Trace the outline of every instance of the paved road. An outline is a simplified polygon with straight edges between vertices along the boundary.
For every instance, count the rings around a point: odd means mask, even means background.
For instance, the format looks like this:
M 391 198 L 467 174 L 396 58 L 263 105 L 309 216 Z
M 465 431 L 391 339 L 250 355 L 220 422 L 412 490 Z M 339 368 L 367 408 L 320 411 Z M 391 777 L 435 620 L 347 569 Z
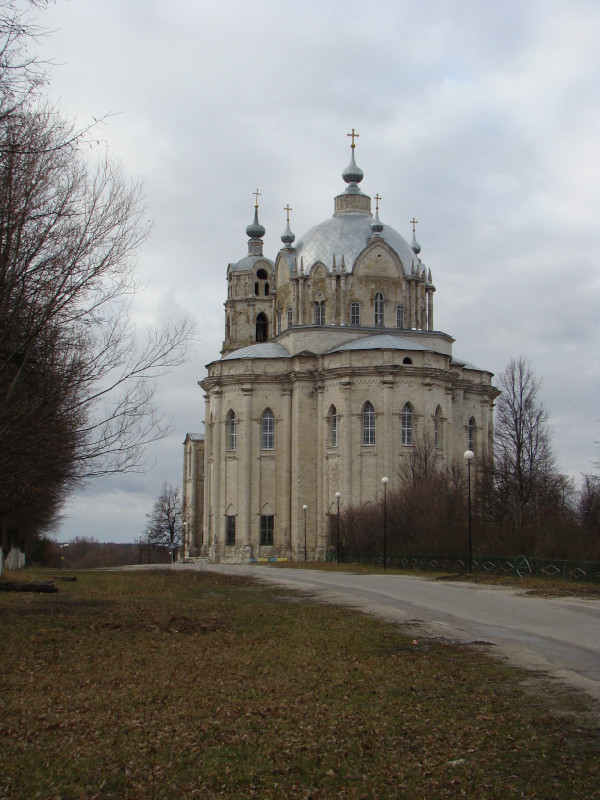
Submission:
M 491 644 L 490 652 L 503 655 L 516 665 L 543 671 L 589 693 L 600 701 L 600 601 L 595 599 L 531 597 L 507 587 L 492 587 L 456 582 L 442 582 L 398 575 L 366 575 L 240 565 L 215 565 L 199 567 L 234 574 L 251 575 L 292 588 L 307 591 L 324 601 L 352 606 L 390 621 L 408 625 L 420 635 L 470 642 L 485 642 Z

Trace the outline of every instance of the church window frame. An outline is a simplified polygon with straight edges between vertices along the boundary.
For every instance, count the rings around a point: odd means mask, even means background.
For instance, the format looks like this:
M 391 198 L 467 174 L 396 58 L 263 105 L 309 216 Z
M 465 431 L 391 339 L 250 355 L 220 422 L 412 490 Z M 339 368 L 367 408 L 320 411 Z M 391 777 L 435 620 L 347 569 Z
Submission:
M 374 302 L 374 325 L 377 327 L 384 327 L 385 300 L 383 293 L 379 291 L 375 293 Z
M 325 301 L 315 301 L 315 324 L 319 326 L 325 325 Z
M 293 310 L 291 306 L 290 305 L 287 309 L 287 328 L 291 328 L 293 324 Z
M 329 446 L 333 448 L 338 448 L 339 421 L 339 417 L 336 406 L 331 405 L 328 417 L 329 425 Z
M 237 417 L 234 411 L 230 410 L 227 415 L 226 420 L 227 451 L 237 451 L 237 443 L 238 421 Z
M 363 407 L 362 414 L 362 442 L 363 446 L 374 446 L 376 443 L 376 413 L 373 405 L 370 401 L 366 401 Z
M 268 320 L 266 315 L 264 312 L 260 312 L 256 317 L 255 328 L 255 339 L 257 343 L 262 343 L 268 341 Z
M 274 546 L 274 515 L 260 515 L 260 546 Z
M 400 303 L 396 308 L 396 327 L 399 329 L 404 329 L 404 306 Z
M 270 408 L 266 408 L 261 415 L 261 450 L 274 450 L 275 446 L 275 422 L 273 413 Z
M 360 302 L 352 302 L 350 308 L 350 325 L 360 326 Z
M 282 314 L 281 310 L 277 310 L 276 321 L 276 333 L 278 336 L 281 332 L 282 320 Z
M 225 545 L 229 547 L 234 547 L 236 543 L 236 515 L 226 515 L 225 538 Z
M 472 415 L 467 422 L 467 450 L 475 452 L 476 433 L 477 427 L 475 418 Z
M 270 292 L 270 286 L 268 282 L 266 284 L 265 282 L 264 293 L 264 297 L 269 296 Z
M 401 417 L 401 442 L 402 446 L 413 446 L 413 432 L 414 414 L 412 405 L 407 401 L 402 408 Z

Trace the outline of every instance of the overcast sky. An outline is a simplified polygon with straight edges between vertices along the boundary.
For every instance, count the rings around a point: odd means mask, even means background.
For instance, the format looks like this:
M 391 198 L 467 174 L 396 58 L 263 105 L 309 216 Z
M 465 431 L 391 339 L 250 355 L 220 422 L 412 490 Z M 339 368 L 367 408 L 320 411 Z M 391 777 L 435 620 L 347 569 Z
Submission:
M 417 216 L 421 256 L 436 283 L 435 326 L 455 337 L 454 355 L 498 374 L 512 357 L 525 356 L 543 382 L 542 399 L 550 412 L 555 450 L 562 471 L 577 477 L 599 457 L 600 295 L 600 3 L 592 0 L 374 0 L 370 2 L 243 0 L 58 0 L 39 20 L 54 32 L 39 45 L 42 56 L 55 62 L 47 92 L 79 124 L 113 113 L 100 132 L 103 144 L 131 176 L 143 178 L 153 233 L 138 255 L 139 274 L 148 285 L 135 303 L 139 324 L 191 314 L 199 323 L 189 362 L 159 383 L 156 405 L 173 421 L 173 434 L 147 452 L 153 467 L 147 474 L 100 480 L 74 497 L 58 534 L 61 541 L 80 535 L 107 541 L 131 541 L 147 528 L 145 517 L 165 481 L 181 485 L 183 439 L 187 431 L 202 432 L 204 365 L 218 357 L 223 338 L 227 264 L 247 253 L 245 230 L 253 215 L 253 190 L 261 190 L 260 221 L 266 228 L 265 253 L 274 260 L 285 225 L 284 205 L 292 205 L 291 226 L 297 237 L 333 213 L 333 197 L 345 188 L 340 175 L 349 160 L 348 130 L 359 131 L 355 159 L 364 172 L 363 191 L 381 195 L 380 218 L 410 239 L 410 218 Z

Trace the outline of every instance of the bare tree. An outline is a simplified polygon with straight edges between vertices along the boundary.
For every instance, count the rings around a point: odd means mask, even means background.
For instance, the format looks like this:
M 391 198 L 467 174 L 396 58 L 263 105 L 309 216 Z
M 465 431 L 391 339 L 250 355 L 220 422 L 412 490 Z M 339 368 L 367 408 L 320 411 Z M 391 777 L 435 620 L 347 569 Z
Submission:
M 161 494 L 155 503 L 151 514 L 146 515 L 149 521 L 148 534 L 148 543 L 169 549 L 171 554 L 171 561 L 174 561 L 176 549 L 181 545 L 182 537 L 182 505 L 179 493 L 179 489 L 165 482 L 163 486 Z
M 528 512 L 542 496 L 547 496 L 558 475 L 551 447 L 548 413 L 539 400 L 540 381 L 535 377 L 527 361 L 522 357 L 517 360 L 512 359 L 499 377 L 499 388 L 503 391 L 496 404 L 494 467 L 497 497 L 517 530 L 523 524 Z
M 82 147 L 82 135 L 54 109 L 38 104 L 35 97 L 44 72 L 25 51 L 36 31 L 9 2 L 0 5 L 0 199 L 0 545 L 38 533 L 52 524 L 66 494 L 87 479 L 110 473 L 144 469 L 144 446 L 167 433 L 168 427 L 155 416 L 152 403 L 156 379 L 183 361 L 192 326 L 187 320 L 152 329 L 140 338 L 129 316 L 129 306 L 138 288 L 134 256 L 149 233 L 140 185 L 125 178 L 119 166 L 104 157 L 92 163 Z

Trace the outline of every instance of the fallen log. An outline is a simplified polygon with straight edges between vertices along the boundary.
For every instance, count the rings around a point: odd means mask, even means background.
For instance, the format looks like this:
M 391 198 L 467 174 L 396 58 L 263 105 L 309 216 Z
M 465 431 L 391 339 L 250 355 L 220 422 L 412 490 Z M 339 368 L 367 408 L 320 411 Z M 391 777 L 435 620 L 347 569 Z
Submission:
M 25 582 L 17 581 L 0 581 L 0 591 L 17 592 L 33 592 L 52 593 L 59 592 L 52 581 L 29 581 Z

